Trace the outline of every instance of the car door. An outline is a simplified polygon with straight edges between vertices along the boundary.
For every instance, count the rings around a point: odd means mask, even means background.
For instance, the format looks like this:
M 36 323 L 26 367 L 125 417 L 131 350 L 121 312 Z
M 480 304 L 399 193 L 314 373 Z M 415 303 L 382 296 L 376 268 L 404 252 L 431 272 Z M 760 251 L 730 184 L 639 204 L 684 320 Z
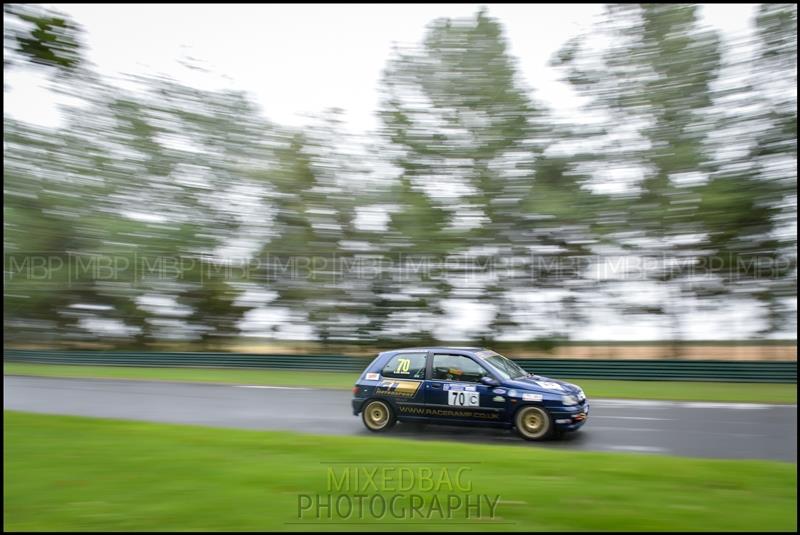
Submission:
M 493 387 L 482 384 L 479 379 L 483 376 L 493 377 L 490 371 L 470 356 L 443 352 L 432 352 L 429 358 L 428 378 L 425 382 L 425 392 L 426 414 L 433 419 L 463 423 L 496 423 L 502 421 L 502 414 L 505 409 L 505 399 L 492 393 Z
M 428 364 L 428 351 L 410 351 L 397 353 L 389 359 L 380 371 L 380 381 L 375 390 L 375 395 L 384 398 L 393 404 L 398 416 L 403 419 L 424 417 L 421 413 L 424 408 L 424 385 Z

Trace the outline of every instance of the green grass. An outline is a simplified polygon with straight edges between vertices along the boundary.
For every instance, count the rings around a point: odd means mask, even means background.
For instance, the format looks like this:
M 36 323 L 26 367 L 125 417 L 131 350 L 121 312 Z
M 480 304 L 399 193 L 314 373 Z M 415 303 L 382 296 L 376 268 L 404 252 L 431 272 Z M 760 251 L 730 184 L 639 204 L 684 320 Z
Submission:
M 319 437 L 292 433 L 234 430 L 34 414 L 8 411 L 4 412 L 4 529 L 13 531 L 246 530 L 495 530 L 606 530 L 610 531 L 653 530 L 796 530 L 797 464 L 762 461 L 701 460 L 660 456 L 563 451 L 533 447 L 476 445 L 436 442 L 419 443 L 379 437 Z M 300 495 L 332 496 L 380 495 L 389 500 L 398 493 L 397 518 L 391 516 L 343 514 L 323 523 L 312 511 L 299 518 Z M 501 499 L 493 516 L 484 505 L 481 519 L 467 522 L 463 507 L 451 514 L 435 512 L 427 521 L 402 513 L 412 494 L 422 496 L 425 506 L 417 511 L 427 513 L 434 495 L 445 504 L 447 494 L 473 500 L 483 495 Z M 329 469 L 338 481 L 346 471 L 359 468 L 392 470 L 331 493 Z M 461 486 L 452 492 L 445 483 L 438 492 L 425 490 L 424 468 L 430 469 L 429 479 Z
M 30 364 L 23 363 L 4 363 L 4 374 L 28 375 L 58 377 L 135 379 L 287 386 L 304 386 L 340 389 L 350 389 L 358 377 L 358 373 L 273 370 L 115 367 Z M 775 403 L 797 403 L 797 384 L 791 384 L 638 381 L 620 381 L 569 379 L 581 386 L 590 398 L 614 398 Z

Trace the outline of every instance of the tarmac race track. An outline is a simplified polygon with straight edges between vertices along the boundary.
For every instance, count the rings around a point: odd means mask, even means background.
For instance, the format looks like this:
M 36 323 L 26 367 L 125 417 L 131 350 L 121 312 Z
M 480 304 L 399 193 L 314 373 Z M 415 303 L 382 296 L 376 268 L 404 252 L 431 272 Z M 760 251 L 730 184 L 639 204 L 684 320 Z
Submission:
M 366 440 L 375 435 L 365 429 L 359 417 L 352 416 L 350 391 L 301 388 L 87 379 L 70 379 L 4 376 L 4 409 L 43 413 L 115 418 L 146 421 L 254 429 L 287 430 L 312 433 L 363 436 Z M 696 457 L 740 459 L 767 459 L 797 462 L 797 405 L 783 405 L 590 399 L 591 411 L 587 423 L 579 432 L 568 434 L 564 440 L 541 443 L 526 442 L 507 430 L 431 425 L 399 424 L 382 436 L 421 440 L 440 440 L 568 449 L 654 453 Z

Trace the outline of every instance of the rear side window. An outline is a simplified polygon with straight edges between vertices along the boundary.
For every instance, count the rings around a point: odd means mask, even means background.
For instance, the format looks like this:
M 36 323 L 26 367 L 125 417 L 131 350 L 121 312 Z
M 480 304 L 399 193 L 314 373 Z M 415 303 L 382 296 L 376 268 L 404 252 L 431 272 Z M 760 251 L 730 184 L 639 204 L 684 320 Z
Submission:
M 425 379 L 426 353 L 400 353 L 391 358 L 384 367 L 381 373 L 382 377 L 397 378 Z

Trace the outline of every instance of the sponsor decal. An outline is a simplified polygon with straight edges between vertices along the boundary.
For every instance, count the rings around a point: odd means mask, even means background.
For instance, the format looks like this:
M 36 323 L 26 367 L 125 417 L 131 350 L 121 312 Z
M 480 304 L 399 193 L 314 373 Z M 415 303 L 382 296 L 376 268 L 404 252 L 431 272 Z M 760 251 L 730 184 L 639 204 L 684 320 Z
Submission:
M 513 389 L 512 389 L 508 391 L 508 395 L 512 397 L 517 397 L 518 395 L 517 391 Z
M 493 419 L 499 419 L 499 412 L 459 410 L 453 409 L 438 409 L 434 408 L 410 406 L 401 404 L 398 408 L 400 413 L 421 416 L 455 417 L 456 418 L 472 418 L 492 420 Z
M 540 401 L 544 398 L 541 394 L 523 393 L 521 398 L 525 401 Z
M 493 391 L 493 393 L 500 395 L 502 395 L 506 393 L 506 389 L 502 388 L 495 388 Z
M 557 419 L 554 421 L 558 424 L 567 424 L 571 423 L 571 420 L 569 419 Z
M 376 393 L 404 397 L 413 397 L 420 387 L 421 381 L 393 380 L 384 380 L 376 387 Z
M 505 401 L 505 398 L 502 396 L 498 395 L 493 397 L 493 401 L 497 402 L 501 402 Z
M 557 390 L 562 391 L 563 389 L 561 385 L 557 383 L 549 382 L 537 381 L 537 384 L 543 388 L 551 390 Z
M 368 373 L 365 375 L 365 379 L 368 380 L 379 380 L 380 378 L 380 374 L 378 373 Z
M 456 384 L 444 384 L 444 390 L 449 391 L 468 391 L 472 392 L 476 391 L 476 387 L 472 385 Z

